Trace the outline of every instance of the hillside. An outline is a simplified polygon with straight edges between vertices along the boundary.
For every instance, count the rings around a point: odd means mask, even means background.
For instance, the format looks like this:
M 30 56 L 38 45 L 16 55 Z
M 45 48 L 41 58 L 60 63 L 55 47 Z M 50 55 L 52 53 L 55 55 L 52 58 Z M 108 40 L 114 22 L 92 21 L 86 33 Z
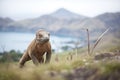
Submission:
M 23 68 L 19 68 L 18 62 L 13 62 L 9 56 L 8 60 L 10 61 L 6 62 L 1 62 L 0 65 L 0 80 L 35 80 L 119 80 L 120 78 L 119 73 L 120 75 L 120 53 L 118 52 L 101 53 L 94 56 L 90 56 L 88 55 L 84 52 L 81 54 L 76 55 L 74 52 L 70 52 L 72 53 L 54 54 L 52 55 L 52 59 L 50 64 L 40 64 L 37 66 L 33 65 L 32 61 L 27 62 L 25 66 Z
M 105 13 L 95 17 L 95 18 L 100 20 L 106 24 L 106 27 L 110 27 L 111 28 L 111 32 L 114 34 L 116 34 L 114 35 L 120 38 L 120 34 L 119 36 L 120 32 L 120 12 L 116 12 L 118 13 Z
M 67 10 L 63 8 L 62 8 L 50 14 L 40 16 L 40 17 L 32 19 L 27 19 L 19 21 L 12 21 L 8 23 L 4 21 L 5 22 L 0 21 L 0 24 L 4 24 L 4 23 L 7 25 L 1 25 L 0 27 L 0 31 L 9 31 L 26 32 L 33 32 L 38 31 L 36 30 L 43 28 L 41 29 L 45 29 L 51 32 L 51 34 L 57 35 L 68 36 L 77 36 L 75 37 L 85 36 L 85 31 L 82 30 L 82 28 L 88 28 L 90 31 L 91 35 L 92 35 L 96 36 L 100 34 L 104 31 L 109 27 L 111 27 L 111 32 L 115 32 L 113 33 L 117 35 L 118 38 L 119 36 L 120 28 L 119 24 L 120 26 L 120 14 L 119 12 L 115 13 L 105 13 L 92 18 L 77 14 Z M 3 28 L 4 26 L 4 30 Z M 67 34 L 68 33 L 70 34 Z
M 0 18 L 0 31 L 3 31 L 7 29 L 5 28 L 9 25 L 8 24 L 13 22 L 15 21 L 9 18 Z

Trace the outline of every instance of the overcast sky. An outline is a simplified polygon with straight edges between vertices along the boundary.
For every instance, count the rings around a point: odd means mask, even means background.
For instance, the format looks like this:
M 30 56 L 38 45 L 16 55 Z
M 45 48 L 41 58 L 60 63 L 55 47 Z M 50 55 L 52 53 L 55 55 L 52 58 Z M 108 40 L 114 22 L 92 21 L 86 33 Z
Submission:
M 0 17 L 9 17 L 15 20 L 19 20 L 29 18 L 33 18 L 38 17 L 44 14 L 48 14 L 51 13 L 60 8 L 64 8 L 69 10 L 75 13 L 86 16 L 91 17 L 93 17 L 97 15 L 101 14 L 105 12 L 120 12 L 120 0 L 0 0 Z

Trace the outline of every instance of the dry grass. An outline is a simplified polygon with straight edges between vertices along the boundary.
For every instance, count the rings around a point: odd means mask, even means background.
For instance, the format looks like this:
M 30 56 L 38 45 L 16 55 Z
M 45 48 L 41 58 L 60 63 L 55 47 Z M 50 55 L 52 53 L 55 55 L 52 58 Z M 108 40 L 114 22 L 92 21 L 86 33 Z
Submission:
M 67 59 L 67 58 L 69 54 L 61 54 L 57 55 L 58 57 L 59 55 L 59 57 L 58 61 L 55 60 L 56 56 L 54 53 L 50 64 L 41 64 L 38 66 L 33 65 L 32 61 L 27 62 L 24 68 L 20 69 L 18 66 L 18 63 L 1 63 L 0 66 L 0 80 L 17 80 L 15 79 L 20 80 L 63 80 L 67 78 L 64 78 L 61 74 L 61 73 L 63 74 L 67 72 L 68 73 L 77 68 L 82 67 L 96 68 L 100 69 L 100 72 L 105 73 L 107 72 L 105 71 L 109 71 L 114 70 L 114 66 L 112 67 L 111 68 L 110 64 L 107 65 L 106 67 L 106 63 L 100 61 L 96 62 L 94 61 L 94 57 L 88 56 L 86 52 L 86 54 L 80 54 L 76 57 L 74 54 L 73 57 L 71 60 Z M 114 62 L 111 63 L 114 64 Z M 108 68 L 109 66 L 110 66 L 110 68 Z M 120 65 L 119 62 L 118 64 Z M 95 65 L 97 66 L 92 66 Z M 109 62 L 110 62 L 109 60 L 108 64 Z
M 50 64 L 40 64 L 40 65 L 36 67 L 37 66 L 33 65 L 32 61 L 30 61 L 26 63 L 24 68 L 20 69 L 18 66 L 18 63 L 12 62 L 14 63 L 1 63 L 0 66 L 0 80 L 17 80 L 15 79 L 20 80 L 55 80 L 53 79 L 57 80 L 55 79 L 59 80 L 63 80 L 63 77 L 58 75 L 59 76 L 51 77 L 49 73 L 52 72 L 59 72 L 59 73 L 63 71 L 67 71 L 67 72 L 73 69 L 73 68 L 77 68 L 79 66 L 84 66 L 86 61 L 88 57 L 89 56 L 87 56 L 83 58 L 83 57 L 79 55 L 76 58 L 76 55 L 72 55 L 72 59 L 70 59 L 70 57 L 68 53 L 65 54 L 59 54 L 57 55 L 58 57 L 58 61 L 56 61 L 56 55 L 57 54 L 53 54 L 52 57 L 52 59 Z
M 74 51 L 68 52 L 64 52 L 61 54 L 54 54 L 52 55 L 52 59 L 50 64 L 41 64 L 38 66 L 33 65 L 32 61 L 30 61 L 26 63 L 24 68 L 20 69 L 17 62 L 5 63 L 0 63 L 0 80 L 67 80 L 65 79 L 69 80 L 63 75 L 69 74 L 73 75 L 73 71 L 74 73 L 75 71 L 74 69 L 85 68 L 93 69 L 97 69 L 98 71 L 98 72 L 94 74 L 91 80 L 95 80 L 93 78 L 97 76 L 98 77 L 104 76 L 105 73 L 108 76 L 107 74 L 111 75 L 111 73 L 114 73 L 117 69 L 118 73 L 120 69 L 120 64 L 119 60 L 107 60 L 103 61 L 103 60 L 98 61 L 94 60 L 94 55 L 90 56 L 87 53 L 87 48 L 83 48 L 78 50 L 78 54 L 77 57 Z M 109 40 L 115 42 L 111 44 L 108 45 L 108 42 L 103 42 L 97 46 L 94 53 L 101 53 L 113 51 L 118 50 L 120 50 L 120 46 L 118 45 L 119 41 L 118 39 L 114 40 L 116 39 L 112 40 Z M 118 43 L 115 45 L 114 43 Z M 100 80 L 99 77 L 98 80 Z M 73 55 L 70 55 L 71 54 Z

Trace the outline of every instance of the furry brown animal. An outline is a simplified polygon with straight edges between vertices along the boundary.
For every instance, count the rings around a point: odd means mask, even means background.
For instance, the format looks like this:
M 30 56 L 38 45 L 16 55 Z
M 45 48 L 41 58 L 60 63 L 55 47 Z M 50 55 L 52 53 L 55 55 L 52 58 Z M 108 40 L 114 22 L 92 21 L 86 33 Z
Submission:
M 50 35 L 47 31 L 41 30 L 39 30 L 38 32 L 37 30 L 36 37 L 31 43 L 28 47 L 26 51 L 23 55 L 19 62 L 20 67 L 23 67 L 26 61 L 31 60 L 32 60 L 35 65 L 38 65 L 39 63 L 43 63 L 44 61 L 43 55 L 46 53 L 46 59 L 45 63 L 49 63 L 51 58 L 51 45 L 49 41 Z

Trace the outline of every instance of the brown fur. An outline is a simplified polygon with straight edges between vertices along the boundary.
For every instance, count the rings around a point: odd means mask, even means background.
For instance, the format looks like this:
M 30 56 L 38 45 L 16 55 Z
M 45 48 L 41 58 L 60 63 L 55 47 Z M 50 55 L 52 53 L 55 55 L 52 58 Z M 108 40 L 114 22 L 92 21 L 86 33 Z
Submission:
M 38 65 L 38 63 L 43 63 L 44 61 L 43 55 L 46 53 L 46 59 L 45 63 L 49 63 L 50 62 L 51 54 L 51 45 L 49 41 L 49 33 L 43 30 L 40 30 L 36 33 L 36 37 L 31 43 L 28 47 L 26 51 L 23 55 L 19 62 L 20 67 L 23 67 L 25 62 L 29 60 L 32 60 L 35 65 Z

